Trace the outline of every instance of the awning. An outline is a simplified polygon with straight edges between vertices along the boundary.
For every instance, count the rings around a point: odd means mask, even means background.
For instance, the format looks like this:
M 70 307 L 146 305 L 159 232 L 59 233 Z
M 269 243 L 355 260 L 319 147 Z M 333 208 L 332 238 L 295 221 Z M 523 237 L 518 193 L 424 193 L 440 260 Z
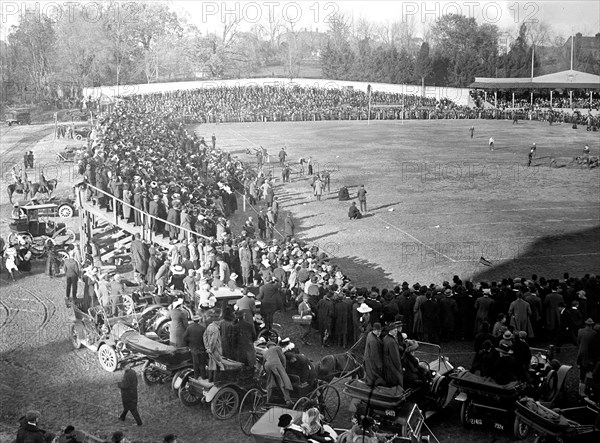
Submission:
M 600 89 L 600 76 L 573 70 L 567 70 L 561 72 L 530 78 L 496 78 L 476 77 L 475 80 L 469 87 L 473 89 Z

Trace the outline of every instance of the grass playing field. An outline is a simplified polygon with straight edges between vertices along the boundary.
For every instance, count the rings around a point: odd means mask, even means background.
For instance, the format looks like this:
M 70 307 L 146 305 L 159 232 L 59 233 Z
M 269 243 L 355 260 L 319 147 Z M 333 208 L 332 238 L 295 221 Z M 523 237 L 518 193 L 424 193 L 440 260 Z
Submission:
M 456 274 L 464 278 L 493 280 L 509 276 L 529 276 L 533 273 L 549 277 L 562 277 L 563 272 L 579 275 L 598 271 L 600 262 L 600 239 L 599 170 L 566 165 L 589 144 L 593 155 L 598 155 L 600 145 L 597 133 L 534 121 L 521 121 L 515 126 L 509 121 L 457 120 L 413 121 L 330 121 L 301 123 L 227 124 L 196 127 L 197 132 L 205 136 L 215 131 L 219 147 L 232 151 L 244 161 L 254 161 L 244 150 L 262 145 L 269 151 L 274 175 L 277 179 L 277 190 L 283 211 L 291 211 L 299 227 L 299 237 L 317 243 L 333 254 L 346 273 L 361 285 L 385 287 L 400 282 L 440 283 Z M 312 156 L 316 169 L 332 170 L 331 191 L 318 202 L 311 192 L 308 178 L 293 174 L 291 183 L 282 185 L 276 155 L 285 144 L 291 165 L 298 170 L 298 158 Z M 340 186 L 347 185 L 353 198 L 360 183 L 366 186 L 369 213 L 362 220 L 350 221 L 347 216 L 348 202 L 338 202 L 337 193 Z M 535 142 L 537 146 L 537 158 L 527 167 L 528 148 Z M 487 267 L 478 263 L 482 255 L 494 265 Z M 490 136 L 495 140 L 494 152 L 487 147 Z M 555 157 L 559 168 L 550 168 L 550 157 Z M 475 126 L 474 139 L 468 137 L 471 124 Z

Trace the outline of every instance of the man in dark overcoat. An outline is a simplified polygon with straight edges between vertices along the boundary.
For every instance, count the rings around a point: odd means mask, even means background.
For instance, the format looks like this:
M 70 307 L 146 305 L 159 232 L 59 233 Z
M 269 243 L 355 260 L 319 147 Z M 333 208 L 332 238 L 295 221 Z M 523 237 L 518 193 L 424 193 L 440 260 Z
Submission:
M 401 326 L 401 322 L 395 322 L 390 325 L 390 329 L 383 339 L 383 373 L 385 382 L 388 387 L 403 386 L 403 371 L 401 361 L 400 350 L 397 335 L 399 331 L 398 328 Z
M 149 250 L 148 246 L 142 241 L 139 233 L 136 233 L 133 240 L 131 244 L 131 254 L 134 273 L 136 280 L 144 279 L 147 272 L 148 266 L 148 262 L 150 257 Z
M 381 324 L 377 322 L 373 324 L 373 329 L 367 335 L 364 354 L 365 372 L 365 382 L 369 387 L 384 386 L 386 385 L 383 373 L 383 344 L 380 338 L 381 330 Z
M 130 411 L 138 426 L 142 426 L 142 422 L 137 408 L 138 400 L 138 385 L 137 374 L 132 368 L 132 364 L 127 364 L 122 381 L 117 384 L 121 391 L 121 395 L 123 407 L 123 411 L 119 417 L 120 421 L 125 421 L 127 413 Z

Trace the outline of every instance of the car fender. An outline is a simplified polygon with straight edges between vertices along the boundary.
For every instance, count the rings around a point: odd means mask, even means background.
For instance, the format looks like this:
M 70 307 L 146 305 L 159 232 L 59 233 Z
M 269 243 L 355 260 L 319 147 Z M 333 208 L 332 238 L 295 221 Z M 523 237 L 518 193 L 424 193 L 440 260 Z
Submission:
M 190 368 L 186 368 L 181 370 L 177 372 L 173 378 L 172 382 L 172 386 L 173 390 L 177 391 L 180 387 L 186 384 L 188 380 L 193 374 L 193 369 Z
M 558 382 L 558 391 L 562 390 L 563 385 L 565 381 L 567 374 L 572 368 L 572 366 L 570 365 L 561 365 L 559 369 L 557 370 Z
M 230 387 L 230 386 L 237 390 L 237 386 L 233 383 L 229 383 L 227 384 L 216 386 L 212 386 L 209 390 L 204 392 L 204 399 L 206 403 L 210 403 L 212 400 L 220 390 L 226 387 Z
M 146 315 L 150 313 L 154 313 L 153 314 L 160 309 L 164 307 L 163 306 L 159 304 L 154 304 L 146 306 L 143 310 L 142 309 L 141 316 L 142 316 Z

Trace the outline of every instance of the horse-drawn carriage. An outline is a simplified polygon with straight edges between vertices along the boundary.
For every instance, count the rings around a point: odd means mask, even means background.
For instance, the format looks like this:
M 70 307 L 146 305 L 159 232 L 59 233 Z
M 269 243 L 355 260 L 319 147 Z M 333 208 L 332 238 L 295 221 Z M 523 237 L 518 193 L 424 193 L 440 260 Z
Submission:
M 515 438 L 524 438 L 526 431 L 515 418 L 518 400 L 526 396 L 530 396 L 551 404 L 556 400 L 562 389 L 567 374 L 571 366 L 561 364 L 552 358 L 552 351 L 542 349 L 532 348 L 532 357 L 529 372 L 529 382 L 521 381 L 514 381 L 504 385 L 500 385 L 490 378 L 476 375 L 464 370 L 450 376 L 452 379 L 451 386 L 460 392 L 455 400 L 462 402 L 460 420 L 464 427 L 479 426 L 490 427 L 499 430 L 512 430 Z

